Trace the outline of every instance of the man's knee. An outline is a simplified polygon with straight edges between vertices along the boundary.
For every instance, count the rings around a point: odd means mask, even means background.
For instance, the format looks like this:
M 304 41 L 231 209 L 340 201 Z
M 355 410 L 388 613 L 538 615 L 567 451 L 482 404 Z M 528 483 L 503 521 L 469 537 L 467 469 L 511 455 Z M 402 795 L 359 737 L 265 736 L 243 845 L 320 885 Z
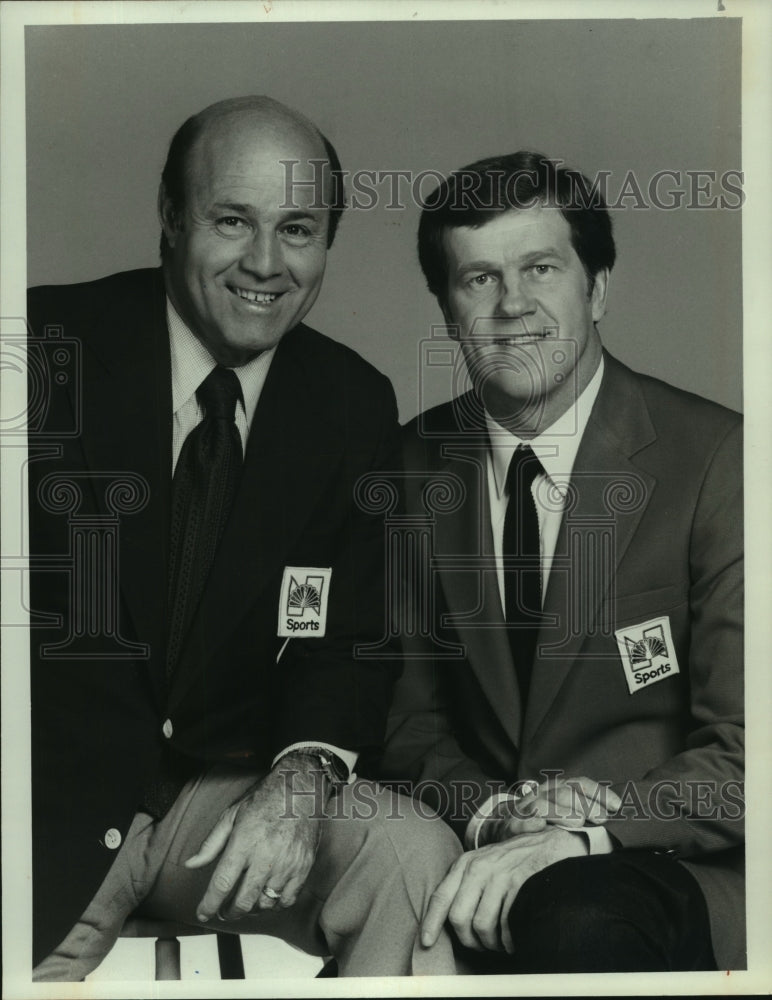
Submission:
M 529 879 L 522 888 L 509 914 L 509 925 L 516 951 L 515 960 L 518 972 L 569 972 L 612 971 L 619 963 L 622 955 L 635 953 L 641 968 L 656 967 L 648 942 L 640 927 L 625 914 L 617 911 L 599 894 L 581 895 L 577 881 L 560 879 L 548 868 Z
M 530 877 L 518 893 L 509 915 L 509 925 L 517 952 L 515 960 L 519 972 L 571 972 L 660 971 L 669 969 L 710 967 L 708 919 L 695 904 L 705 901 L 691 898 L 679 889 L 676 877 L 683 874 L 668 862 L 657 865 L 658 859 L 608 855 L 564 860 Z M 703 916 L 702 923 L 691 917 Z
M 347 788 L 339 807 L 339 818 L 343 819 L 345 828 L 344 838 L 351 842 L 352 851 L 367 857 L 372 865 L 386 864 L 391 868 L 396 860 L 404 873 L 414 872 L 418 878 L 430 877 L 438 882 L 450 865 L 462 852 L 462 847 L 454 833 L 436 813 L 423 803 L 376 785 L 367 785 L 363 782 Z
M 389 838 L 402 858 L 412 867 L 430 868 L 443 876 L 452 862 L 463 853 L 463 847 L 452 829 L 429 807 L 419 800 L 397 795 L 399 820 L 388 824 L 386 830 Z

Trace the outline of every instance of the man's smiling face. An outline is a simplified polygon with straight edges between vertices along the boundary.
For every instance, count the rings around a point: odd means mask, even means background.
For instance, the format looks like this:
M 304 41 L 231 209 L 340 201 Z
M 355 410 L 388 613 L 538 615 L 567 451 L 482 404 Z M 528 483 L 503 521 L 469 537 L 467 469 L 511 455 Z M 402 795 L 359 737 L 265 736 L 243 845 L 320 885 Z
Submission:
M 601 270 L 588 293 L 588 278 L 572 244 L 570 227 L 558 208 L 537 206 L 507 211 L 478 227 L 462 226 L 445 231 L 444 241 L 448 265 L 448 283 L 445 308 L 446 320 L 456 325 L 470 376 L 491 415 L 512 429 L 534 413 L 543 429 L 560 416 L 586 386 L 597 368 L 602 348 L 594 324 L 604 312 L 607 272 Z
M 328 159 L 321 139 L 290 120 L 273 120 L 247 113 L 231 114 L 209 126 L 195 143 L 187 161 L 185 205 L 177 219 L 169 205 L 162 202 L 163 225 L 170 248 L 165 267 L 168 294 L 179 314 L 219 363 L 238 367 L 273 346 L 306 315 L 319 293 L 325 269 L 329 210 L 320 206 L 320 184 L 298 184 L 289 191 L 283 160 L 295 161 L 290 176 L 296 181 L 317 181 L 320 161 Z

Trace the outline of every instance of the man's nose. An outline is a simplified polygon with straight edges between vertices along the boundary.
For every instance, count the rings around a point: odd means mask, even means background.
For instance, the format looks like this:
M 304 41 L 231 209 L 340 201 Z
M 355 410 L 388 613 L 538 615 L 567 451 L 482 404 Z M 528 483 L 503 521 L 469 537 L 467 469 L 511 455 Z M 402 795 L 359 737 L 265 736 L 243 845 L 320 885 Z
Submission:
M 535 300 L 526 278 L 519 274 L 513 273 L 504 276 L 500 287 L 500 295 L 498 303 L 498 314 L 505 317 L 516 317 L 535 312 L 536 305 Z
M 245 249 L 240 262 L 244 268 L 262 279 L 266 279 L 281 273 L 284 267 L 282 250 L 277 235 L 273 232 L 257 230 Z

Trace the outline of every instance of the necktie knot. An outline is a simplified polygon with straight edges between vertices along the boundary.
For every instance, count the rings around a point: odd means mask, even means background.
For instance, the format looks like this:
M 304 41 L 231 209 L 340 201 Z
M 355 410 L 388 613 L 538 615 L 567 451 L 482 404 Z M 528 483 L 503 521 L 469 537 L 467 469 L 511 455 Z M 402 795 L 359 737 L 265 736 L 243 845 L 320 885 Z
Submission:
M 241 386 L 238 377 L 233 370 L 217 365 L 197 389 L 197 397 L 206 410 L 206 416 L 216 420 L 221 419 L 230 422 L 234 422 L 236 404 L 242 397 Z
M 541 463 L 529 445 L 520 445 L 514 452 L 507 472 L 506 487 L 509 497 L 520 495 L 520 489 L 530 491 L 535 479 L 543 469 Z

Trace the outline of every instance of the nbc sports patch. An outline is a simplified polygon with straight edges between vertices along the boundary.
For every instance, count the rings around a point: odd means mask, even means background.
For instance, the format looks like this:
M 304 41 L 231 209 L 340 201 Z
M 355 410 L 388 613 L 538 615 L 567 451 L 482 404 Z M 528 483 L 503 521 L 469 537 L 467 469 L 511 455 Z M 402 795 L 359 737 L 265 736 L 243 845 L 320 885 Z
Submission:
M 616 630 L 615 635 L 630 695 L 646 687 L 679 673 L 679 667 L 675 653 L 668 617 L 660 617 L 632 626 Z
M 278 614 L 278 637 L 320 638 L 325 635 L 328 603 L 332 568 L 298 567 L 287 566 L 284 570 L 280 594 Z

